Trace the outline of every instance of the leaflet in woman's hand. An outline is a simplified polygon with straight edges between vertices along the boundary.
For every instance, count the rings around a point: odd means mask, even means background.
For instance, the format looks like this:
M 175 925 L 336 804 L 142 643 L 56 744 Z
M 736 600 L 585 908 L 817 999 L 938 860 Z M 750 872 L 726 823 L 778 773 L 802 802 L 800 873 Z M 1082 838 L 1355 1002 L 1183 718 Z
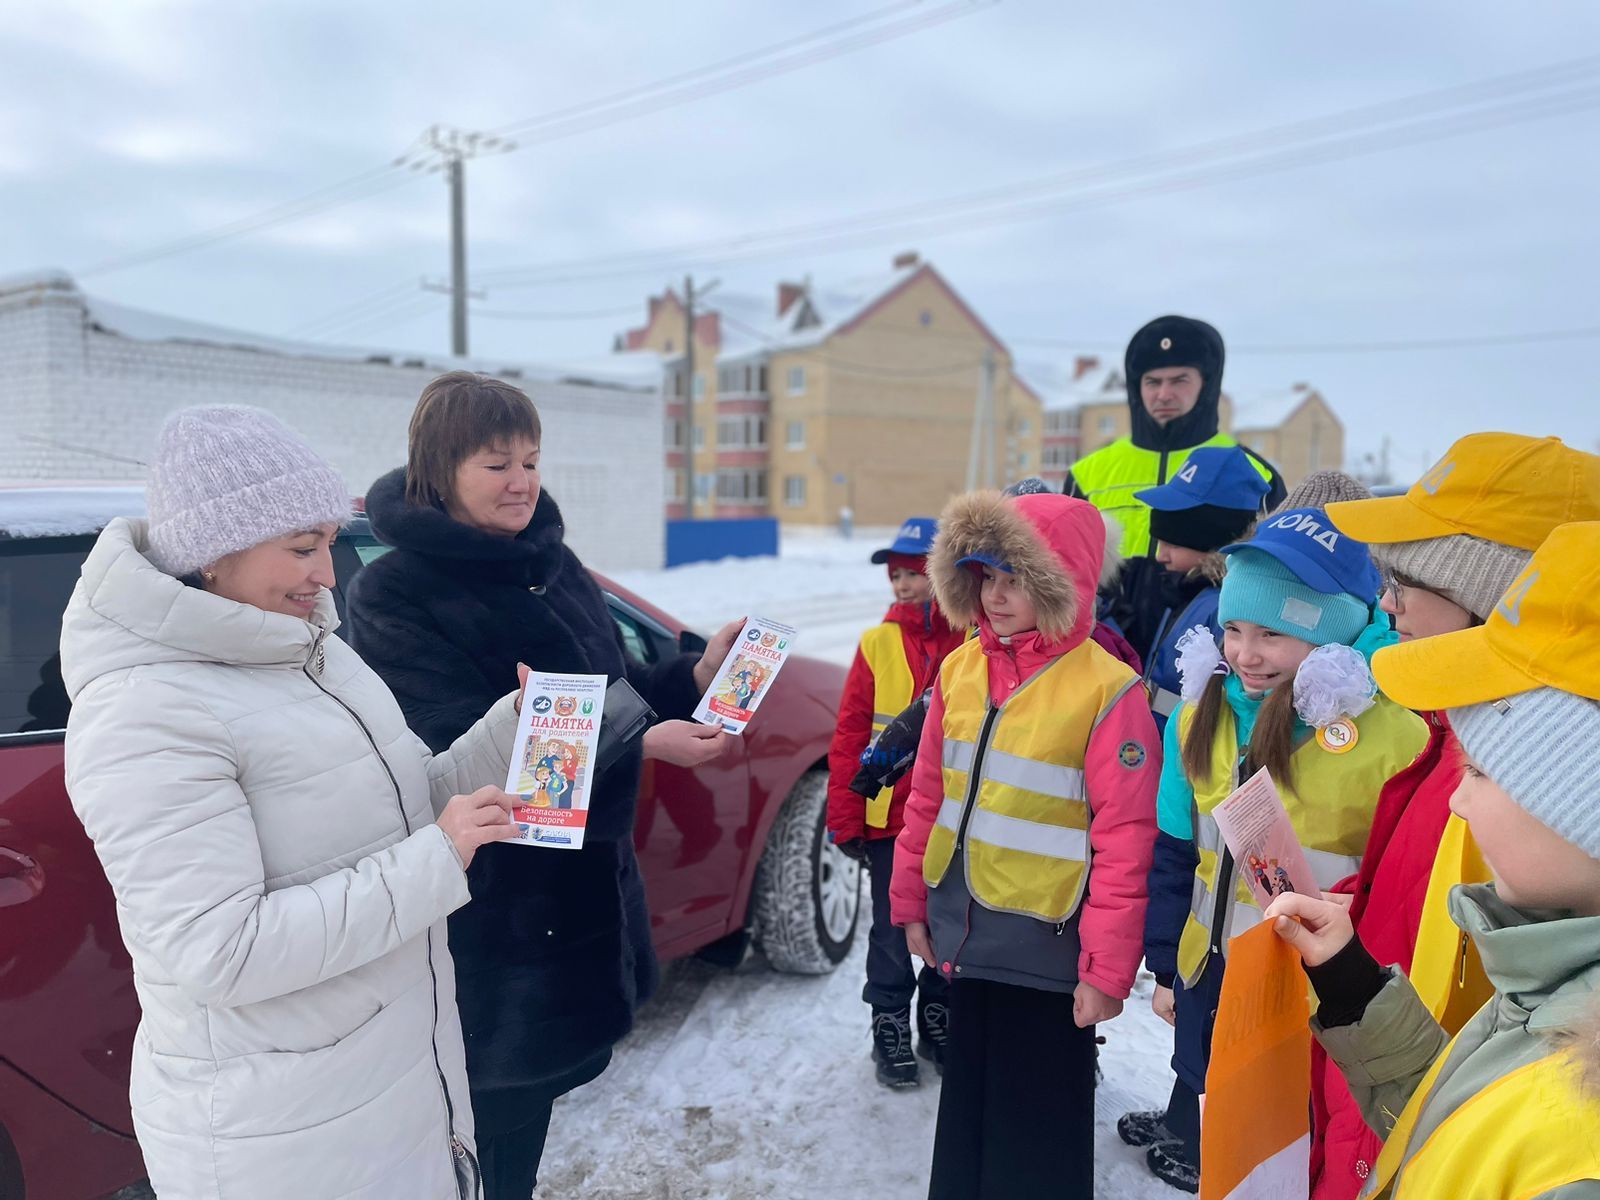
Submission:
M 790 651 L 797 632 L 794 628 L 778 622 L 752 617 L 746 623 L 693 714 L 693 719 L 707 725 L 719 725 L 732 734 L 741 734 L 765 698 Z
M 523 800 L 512 812 L 519 831 L 514 843 L 572 849 L 582 848 L 585 830 L 607 683 L 605 675 L 571 675 L 531 672 L 525 687 L 506 790 Z
M 1317 898 L 1322 893 L 1280 796 L 1265 767 L 1254 774 L 1210 812 L 1235 860 L 1237 872 L 1246 882 L 1258 905 L 1265 910 L 1274 897 L 1291 891 Z

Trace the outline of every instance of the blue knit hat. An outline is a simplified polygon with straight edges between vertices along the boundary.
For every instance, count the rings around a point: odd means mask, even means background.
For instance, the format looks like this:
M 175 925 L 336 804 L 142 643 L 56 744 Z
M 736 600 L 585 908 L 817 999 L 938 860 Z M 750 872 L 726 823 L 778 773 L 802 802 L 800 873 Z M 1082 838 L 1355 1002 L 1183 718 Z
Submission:
M 1277 558 L 1246 545 L 1232 549 L 1220 591 L 1218 617 L 1222 623 L 1237 620 L 1251 622 L 1318 646 L 1335 643 L 1352 644 L 1370 622 L 1370 608 L 1346 592 L 1326 593 L 1309 586 Z

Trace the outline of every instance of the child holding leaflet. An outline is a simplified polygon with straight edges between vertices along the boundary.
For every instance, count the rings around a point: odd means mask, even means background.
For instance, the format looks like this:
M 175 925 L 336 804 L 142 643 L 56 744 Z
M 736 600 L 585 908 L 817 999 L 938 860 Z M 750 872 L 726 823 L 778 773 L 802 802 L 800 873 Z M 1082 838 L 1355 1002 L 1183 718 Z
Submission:
M 1209 813 L 1245 779 L 1264 766 L 1270 772 L 1321 887 L 1328 888 L 1358 869 L 1382 786 L 1415 759 L 1427 742 L 1427 729 L 1414 714 L 1378 695 L 1363 656 L 1351 646 L 1389 634 L 1387 618 L 1373 610 L 1380 582 L 1365 545 L 1334 531 L 1321 509 L 1297 509 L 1265 519 L 1252 540 L 1223 548 L 1229 562 L 1218 602 L 1225 635 L 1220 655 L 1208 629 L 1187 634 L 1179 656 L 1184 700 L 1167 724 L 1145 953 L 1158 984 L 1153 1001 L 1157 1013 L 1176 1026 L 1176 1084 L 1164 1123 L 1173 1140 L 1155 1142 L 1146 1154 L 1150 1171 L 1179 1190 L 1197 1191 L 1199 1171 L 1199 1093 L 1203 1093 L 1228 939 L 1261 920 Z
M 864 751 L 885 726 L 932 683 L 946 655 L 962 643 L 964 633 L 950 628 L 932 595 L 926 557 L 938 524 L 934 517 L 913 517 L 904 522 L 893 544 L 872 554 L 872 563 L 886 566 L 894 600 L 881 623 L 864 634 L 846 680 L 836 730 L 830 746 L 827 821 L 830 836 L 843 852 L 866 863 L 873 905 L 863 1000 L 872 1007 L 872 1055 L 879 1084 L 896 1089 L 918 1085 L 918 1065 L 911 1046 L 910 1003 L 917 995 L 918 1054 L 939 1065 L 948 1026 L 944 979 L 928 965 L 915 973 L 903 931 L 890 921 L 889 883 L 910 777 L 865 797 L 850 789 Z
M 1379 651 L 1373 665 L 1385 692 L 1418 710 L 1444 709 L 1464 751 L 1464 775 L 1449 805 L 1468 825 L 1493 874 L 1494 883 L 1457 885 L 1448 896 L 1451 919 L 1476 946 L 1496 993 L 1452 1041 L 1402 971 L 1380 965 L 1365 948 L 1342 905 L 1306 896 L 1279 897 L 1268 910 L 1275 931 L 1300 953 L 1320 1001 L 1312 1030 L 1343 1071 L 1369 1123 L 1386 1139 L 1368 1188 L 1396 1200 L 1449 1200 L 1471 1196 L 1580 1200 L 1600 1194 L 1600 1010 L 1600 806 L 1593 801 L 1600 752 L 1600 522 L 1566 525 L 1553 532 L 1483 625 Z
M 1118 1016 L 1137 972 L 1160 756 L 1153 722 L 1136 673 L 1090 638 L 1107 526 L 1092 505 L 1060 495 L 978 492 L 951 501 L 928 563 L 934 591 L 951 621 L 978 624 L 979 634 L 948 655 L 933 691 L 895 857 L 890 906 L 914 953 L 950 979 L 950 1026 L 929 1190 L 930 1200 L 1068 1200 L 1093 1196 L 1095 1024 Z

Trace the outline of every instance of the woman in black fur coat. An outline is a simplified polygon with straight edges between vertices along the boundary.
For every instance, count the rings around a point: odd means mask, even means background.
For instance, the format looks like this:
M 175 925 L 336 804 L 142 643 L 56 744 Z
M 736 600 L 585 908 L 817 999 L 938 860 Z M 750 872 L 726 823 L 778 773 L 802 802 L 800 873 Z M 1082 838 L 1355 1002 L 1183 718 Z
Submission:
M 629 661 L 598 585 L 563 541 L 563 522 L 555 502 L 539 485 L 540 424 L 530 399 L 511 384 L 456 371 L 427 385 L 411 422 L 407 465 L 376 480 L 366 498 L 375 536 L 394 549 L 359 572 L 348 597 L 352 645 L 393 690 L 412 728 L 435 750 L 448 746 L 497 698 L 516 687 L 518 662 L 540 671 L 626 677 L 663 718 L 687 718 L 738 631 L 738 622 L 720 632 L 700 660 L 687 654 L 648 669 Z M 479 850 L 468 872 L 472 902 L 451 917 L 449 931 L 486 1198 L 527 1200 L 533 1189 L 555 1098 L 599 1075 L 658 979 L 645 898 L 631 838 L 642 757 L 647 756 L 690 767 L 721 755 L 729 735 L 684 719 L 667 719 L 652 728 L 595 782 L 584 847 L 575 853 L 496 844 Z

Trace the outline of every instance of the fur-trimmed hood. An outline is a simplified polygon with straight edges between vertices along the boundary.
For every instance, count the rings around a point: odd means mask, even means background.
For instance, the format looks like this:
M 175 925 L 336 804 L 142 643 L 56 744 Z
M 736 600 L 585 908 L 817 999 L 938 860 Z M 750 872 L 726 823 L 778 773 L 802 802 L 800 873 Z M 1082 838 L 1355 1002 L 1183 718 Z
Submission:
M 981 573 L 970 564 L 957 566 L 962 559 L 979 554 L 1009 565 L 1037 613 L 1037 629 L 1042 637 L 1070 649 L 1087 637 L 1093 625 L 1095 592 L 1107 559 L 1108 529 L 1099 512 L 1089 503 L 1057 494 L 1032 494 L 1008 498 L 995 491 L 979 491 L 955 497 L 945 508 L 928 561 L 928 572 L 938 603 L 952 624 L 975 624 L 989 628 L 980 603 Z

